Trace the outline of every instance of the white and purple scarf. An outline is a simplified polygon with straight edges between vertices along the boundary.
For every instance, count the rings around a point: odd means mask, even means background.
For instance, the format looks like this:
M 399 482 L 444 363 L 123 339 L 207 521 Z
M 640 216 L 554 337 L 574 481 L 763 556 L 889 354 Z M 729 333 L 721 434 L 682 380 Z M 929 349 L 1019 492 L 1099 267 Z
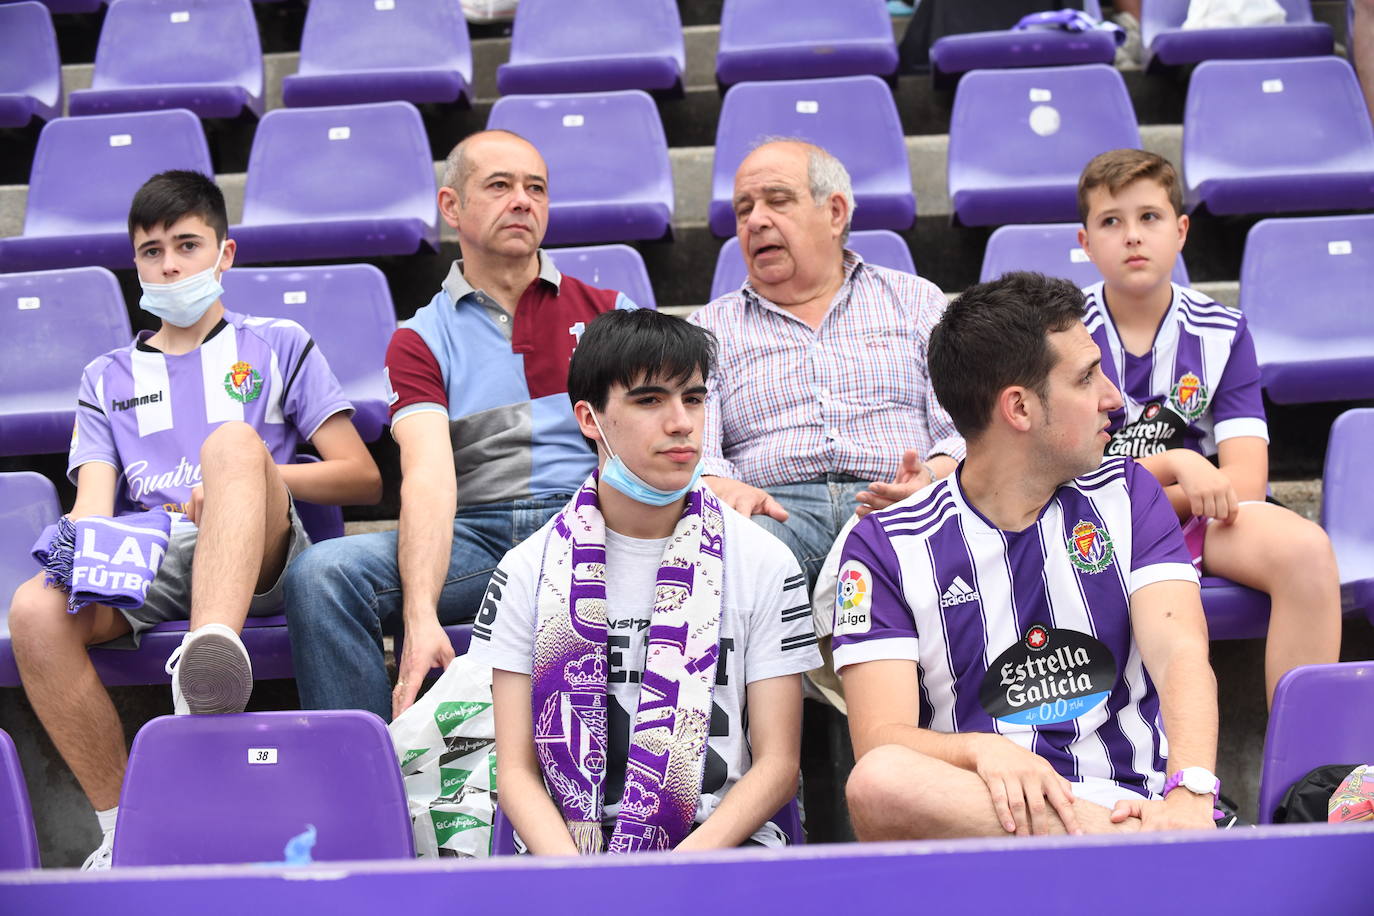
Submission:
M 703 483 L 687 496 L 686 508 L 665 548 L 657 577 L 644 670 L 632 730 L 620 810 L 607 851 L 614 853 L 672 849 L 692 830 L 700 797 L 718 655 L 723 583 L 724 517 L 718 500 Z M 557 518 L 546 541 L 538 589 L 531 689 L 535 744 L 543 776 L 580 853 L 602 852 L 603 787 L 607 762 L 607 605 L 605 528 L 598 501 L 595 471 Z
M 74 523 L 64 516 L 43 531 L 32 548 L 32 554 L 44 569 L 46 585 L 60 587 L 69 592 L 68 613 L 75 613 L 88 604 L 97 603 L 128 610 L 141 606 L 167 550 L 171 523 L 168 512 L 158 509 L 114 518 L 90 515 Z

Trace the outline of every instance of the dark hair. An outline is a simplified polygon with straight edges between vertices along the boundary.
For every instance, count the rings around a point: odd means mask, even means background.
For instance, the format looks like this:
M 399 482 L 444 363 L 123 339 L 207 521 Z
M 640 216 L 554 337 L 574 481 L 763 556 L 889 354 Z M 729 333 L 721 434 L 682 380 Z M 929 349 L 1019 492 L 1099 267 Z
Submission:
M 649 378 L 663 378 L 682 383 L 699 372 L 703 380 L 709 379 L 716 365 L 717 343 L 712 333 L 683 319 L 649 309 L 616 309 L 597 316 L 585 329 L 571 359 L 568 377 L 568 395 L 572 405 L 585 400 L 598 412 L 604 411 L 613 385 L 631 388 Z
M 1025 386 L 1044 399 L 1047 394 L 1047 379 L 1055 361 L 1046 335 L 1067 330 L 1086 314 L 1083 293 L 1070 281 L 1029 272 L 1010 272 L 994 281 L 973 285 L 951 303 L 931 334 L 928 350 L 928 368 L 934 392 L 964 439 L 974 438 L 988 426 L 998 395 L 1009 386 Z
M 228 224 L 226 207 L 223 194 L 211 178 L 199 172 L 187 170 L 171 170 L 157 174 L 144 183 L 136 193 L 131 204 L 128 219 L 128 230 L 131 242 L 137 229 L 148 231 L 155 227 L 167 228 L 189 214 L 198 216 L 214 231 L 217 243 L 222 243 L 227 236 Z
M 1088 194 L 1097 188 L 1104 186 L 1111 195 L 1115 195 L 1128 185 L 1141 180 L 1154 181 L 1163 188 L 1177 217 L 1184 212 L 1181 187 L 1177 172 L 1169 160 L 1154 153 L 1138 149 L 1122 148 L 1101 153 L 1091 160 L 1080 175 L 1077 193 L 1077 201 L 1080 219 L 1086 225 L 1089 215 Z

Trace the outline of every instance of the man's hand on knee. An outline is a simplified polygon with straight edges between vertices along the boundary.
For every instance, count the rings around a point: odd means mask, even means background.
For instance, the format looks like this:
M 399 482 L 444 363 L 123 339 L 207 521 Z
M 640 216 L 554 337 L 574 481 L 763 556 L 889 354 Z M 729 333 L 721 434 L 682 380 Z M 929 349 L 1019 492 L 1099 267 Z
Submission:
M 1067 833 L 1075 836 L 1083 833 L 1074 811 L 1074 799 L 1069 782 L 1057 773 L 1047 760 L 1002 736 L 989 734 L 979 744 L 975 756 L 976 771 L 987 785 L 997 818 L 1005 831 L 1019 835 L 1046 834 L 1050 832 L 1051 818 L 1057 818 Z
M 746 517 L 757 515 L 766 515 L 784 523 L 789 517 L 788 512 L 766 491 L 733 479 L 706 475 L 704 479 L 718 498 Z
M 455 654 L 450 638 L 436 618 L 419 626 L 408 622 L 402 657 L 398 662 L 398 680 L 393 692 L 392 713 L 393 720 L 413 704 L 424 679 L 433 668 L 444 669 L 454 659 Z

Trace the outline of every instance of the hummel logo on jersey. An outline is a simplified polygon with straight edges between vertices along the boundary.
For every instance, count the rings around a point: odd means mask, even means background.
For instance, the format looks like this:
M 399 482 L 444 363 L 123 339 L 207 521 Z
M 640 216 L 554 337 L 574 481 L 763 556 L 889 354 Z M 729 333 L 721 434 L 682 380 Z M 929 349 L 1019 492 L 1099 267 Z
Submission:
M 959 575 L 954 580 L 941 596 L 940 606 L 944 608 L 980 600 L 980 595 L 978 591 L 972 589 Z
M 164 391 L 158 391 L 153 393 L 122 400 L 118 399 L 112 399 L 111 406 L 114 411 L 122 411 L 148 404 L 159 403 L 164 400 Z

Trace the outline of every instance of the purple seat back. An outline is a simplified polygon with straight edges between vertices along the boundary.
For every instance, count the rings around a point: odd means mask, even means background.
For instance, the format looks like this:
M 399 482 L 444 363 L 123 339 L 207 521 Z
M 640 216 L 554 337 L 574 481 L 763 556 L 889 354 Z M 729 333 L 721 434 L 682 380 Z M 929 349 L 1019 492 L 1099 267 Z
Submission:
M 351 711 L 276 711 L 217 716 L 163 716 L 146 723 L 134 739 L 121 794 L 113 860 L 114 866 L 281 862 L 286 842 L 313 825 L 318 833 L 312 853 L 314 861 L 413 858 L 413 840 L 400 771 L 385 723 L 371 712 Z
M 1116 42 L 1112 34 L 1104 30 L 1073 32 L 1060 29 L 1023 29 L 944 35 L 932 44 L 929 53 L 933 78 L 937 84 L 947 85 L 953 77 L 975 69 L 994 69 L 1091 64 L 1112 64 L 1115 58 Z
M 0 729 L 0 871 L 40 867 L 39 851 L 29 798 L 16 748 L 9 734 Z
M 1374 310 L 1368 301 L 1368 286 L 1374 275 L 1374 215 L 1262 220 L 1248 233 L 1241 273 L 1241 304 L 1254 338 L 1263 384 L 1269 397 L 1277 403 L 1302 403 L 1374 397 Z
M 1246 59 L 1330 54 L 1333 50 L 1333 32 L 1327 24 L 1314 22 L 1309 0 L 1277 0 L 1287 13 L 1285 24 L 1263 26 L 1183 30 L 1181 26 L 1188 16 L 1189 0 L 1143 0 L 1141 7 L 1141 31 L 1148 64 L 1183 65 L 1210 59 Z
M 538 148 L 549 168 L 549 224 L 544 240 L 545 245 L 579 244 L 658 239 L 670 233 L 674 209 L 674 189 L 666 139 L 659 113 L 651 97 L 640 90 L 616 92 L 537 96 L 509 96 L 499 99 L 493 107 L 486 127 L 513 130 Z
M 966 225 L 1076 221 L 1078 217 L 1076 191 L 1080 172 L 1092 157 L 1107 150 L 1141 145 L 1133 107 L 1120 72 L 1103 64 L 1023 70 L 989 70 L 970 72 L 960 82 L 953 107 L 949 141 L 948 187 L 956 219 Z
M 1374 661 L 1298 666 L 1281 677 L 1276 687 L 1265 740 L 1258 809 L 1260 823 L 1272 823 L 1273 813 L 1288 788 L 1312 769 L 1321 765 L 1374 762 Z
M 174 110 L 79 118 L 58 118 L 45 124 L 38 142 L 31 168 L 23 235 L 0 240 L 0 271 L 38 270 L 93 265 L 128 269 L 133 257 L 127 231 L 127 212 L 134 193 L 151 176 L 167 169 L 189 169 L 214 174 L 204 132 L 198 119 L 188 111 Z M 72 176 L 99 176 L 99 180 L 76 181 Z
M 1011 271 L 1034 271 L 1070 280 L 1082 288 L 1101 281 L 1103 277 L 1078 243 L 1077 234 L 1082 224 L 1076 223 L 1033 225 L 1008 225 L 999 227 L 989 236 L 980 274 L 980 282 L 987 282 Z M 1182 256 L 1176 259 L 1172 275 L 1173 282 L 1188 286 L 1189 279 Z
M 1343 413 L 1332 423 L 1322 479 L 1322 523 L 1330 538 L 1338 561 L 1343 594 L 1343 604 L 1347 610 L 1361 609 L 1374 623 L 1374 489 L 1369 486 L 1369 461 L 1374 449 L 1374 408 L 1358 408 Z
M 203 117 L 234 118 L 246 109 L 259 117 L 263 110 L 264 69 L 257 25 L 250 0 L 112 0 L 102 27 L 90 89 L 73 91 L 68 102 L 72 116 L 170 108 L 188 108 Z
M 736 223 L 732 203 L 735 173 L 752 148 L 766 137 L 798 137 L 824 147 L 844 164 L 851 177 L 856 203 L 852 227 L 856 229 L 908 229 L 914 223 L 916 206 L 905 139 L 890 88 L 875 76 L 852 76 L 843 78 L 743 83 L 731 87 L 725 95 L 717 128 L 709 220 L 711 230 L 719 237 L 734 236 Z
M 657 309 L 656 300 L 643 258 L 637 250 L 627 245 L 602 245 L 585 247 L 554 249 L 548 252 L 560 272 L 577 278 L 595 287 L 619 291 L 641 308 Z
M 1182 155 L 1186 202 L 1191 207 L 1202 203 L 1210 212 L 1222 214 L 1374 208 L 1374 131 L 1352 68 L 1338 57 L 1241 61 L 1206 61 L 1198 66 L 1191 77 L 1185 109 Z
M 387 421 L 386 385 L 384 375 L 386 349 L 396 325 L 394 307 L 384 275 L 373 265 L 357 264 L 308 267 L 249 268 L 226 271 L 222 280 L 227 301 L 237 311 L 257 316 L 292 319 L 303 326 L 319 347 L 355 409 L 353 421 L 364 441 L 375 441 Z
M 46 122 L 62 114 L 62 90 L 60 64 L 56 35 L 48 8 L 39 2 L 21 2 L 0 5 L 0 128 L 24 127 L 35 117 Z
M 890 13 L 884 0 L 849 0 L 841 4 L 830 0 L 794 0 L 782 6 L 768 0 L 725 0 L 721 13 L 719 48 L 717 56 L 717 78 L 724 86 L 743 81 L 818 78 L 865 74 L 890 75 L 895 72 L 898 60 Z
M 0 473 L 0 687 L 18 687 L 20 682 L 11 648 L 7 618 L 15 590 L 40 570 L 30 552 L 34 542 L 46 526 L 56 521 L 61 512 L 55 488 L 49 480 L 35 471 Z
M 65 13 L 87 13 L 99 11 L 105 4 L 107 0 L 43 0 L 44 5 L 54 14 Z
M 1202 576 L 1201 581 L 1201 597 L 1210 640 L 1265 638 L 1268 631 L 1270 600 L 1267 594 L 1220 577 Z
M 66 451 L 71 443 L 82 370 L 92 360 L 111 349 L 128 344 L 132 337 L 124 300 L 115 276 L 102 267 L 0 275 L 0 455 L 25 455 Z M 132 249 L 127 256 L 132 265 Z
M 407 102 L 388 102 L 362 105 L 272 110 L 260 121 L 252 144 L 245 186 L 242 223 L 230 230 L 239 243 L 238 256 L 245 263 L 414 253 L 421 247 L 438 250 L 437 185 L 427 137 L 418 111 Z
M 681 20 L 676 0 L 523 0 L 516 9 L 509 62 L 498 67 L 497 82 L 501 95 L 609 91 L 626 89 L 665 90 L 679 86 L 686 64 Z
M 914 274 L 916 270 L 909 247 L 901 236 L 889 230 L 852 231 L 846 246 L 861 255 L 866 262 L 879 266 Z M 710 294 L 712 300 L 741 288 L 747 276 L 747 270 L 737 238 L 729 238 L 722 244 L 717 261 Z
M 283 103 L 290 107 L 298 107 L 398 100 L 420 103 L 448 103 L 468 99 L 473 70 L 469 32 L 460 5 L 450 0 L 405 0 L 399 3 L 380 3 L 375 0 L 331 0 L 310 5 L 304 22 L 298 73 L 283 78 Z

